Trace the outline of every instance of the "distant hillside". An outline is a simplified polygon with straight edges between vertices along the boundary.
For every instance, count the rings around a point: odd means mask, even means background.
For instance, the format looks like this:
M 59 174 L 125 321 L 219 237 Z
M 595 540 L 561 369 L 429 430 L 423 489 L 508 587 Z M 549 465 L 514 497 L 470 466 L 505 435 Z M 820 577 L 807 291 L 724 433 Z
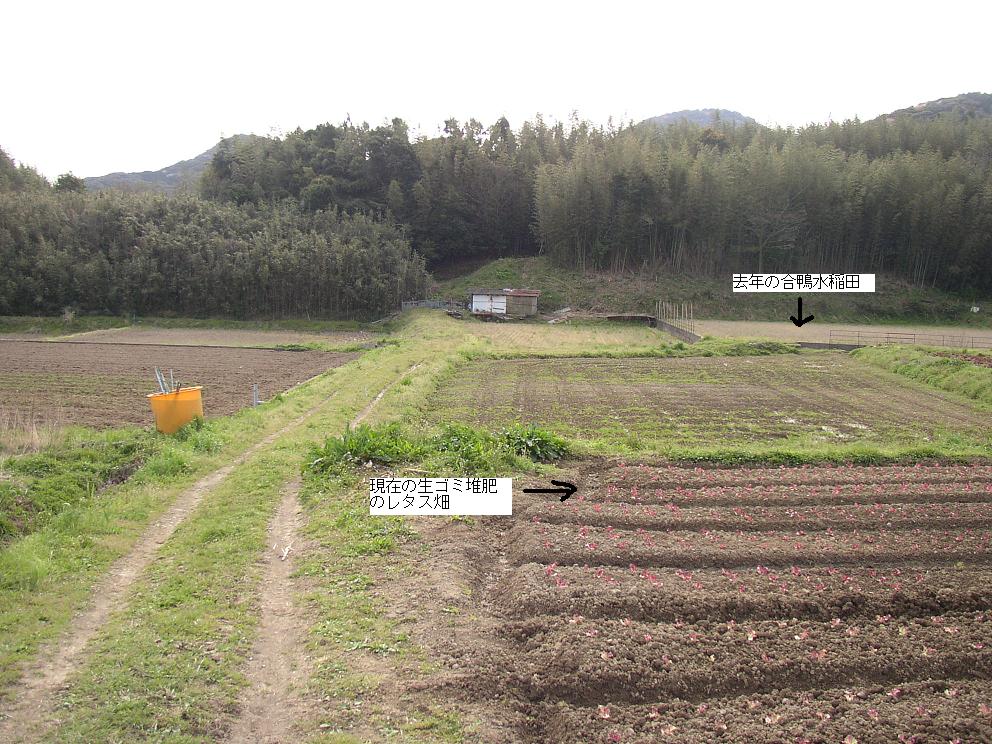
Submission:
M 125 191 L 153 191 L 169 193 L 186 183 L 192 183 L 203 173 L 221 143 L 233 141 L 246 141 L 252 139 L 255 135 L 235 135 L 220 141 L 217 145 L 190 159 L 181 161 L 156 171 L 148 171 L 127 173 L 119 172 L 96 177 L 88 177 L 83 180 L 88 190 L 117 189 Z
M 943 116 L 966 118 L 983 118 L 992 117 L 992 94 L 973 92 L 918 104 L 912 107 L 901 109 L 879 117 L 891 120 L 902 117 L 927 120 L 933 119 Z
M 685 110 L 663 114 L 646 119 L 642 123 L 663 127 L 673 125 L 683 121 L 703 127 L 712 125 L 718 118 L 720 122 L 735 125 L 753 124 L 757 122 L 753 118 L 745 116 L 739 112 L 725 109 L 708 108 L 708 109 Z

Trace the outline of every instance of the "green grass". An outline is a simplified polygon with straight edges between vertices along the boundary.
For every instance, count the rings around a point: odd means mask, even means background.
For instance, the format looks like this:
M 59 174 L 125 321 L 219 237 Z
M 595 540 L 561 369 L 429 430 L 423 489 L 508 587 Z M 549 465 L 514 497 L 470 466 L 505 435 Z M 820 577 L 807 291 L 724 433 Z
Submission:
M 660 334 L 656 340 L 657 345 L 645 348 L 628 348 L 615 346 L 587 349 L 554 348 L 545 350 L 489 351 L 482 349 L 463 352 L 462 356 L 467 359 L 486 357 L 490 358 L 509 359 L 531 357 L 552 359 L 557 358 L 664 358 L 766 356 L 776 354 L 792 354 L 801 353 L 798 344 L 775 341 L 754 341 L 706 337 L 694 344 L 678 341 L 671 342 L 669 336 Z
M 129 325 L 128 319 L 111 316 L 74 316 L 70 318 L 41 316 L 0 316 L 0 334 L 11 333 L 22 333 L 37 334 L 43 336 L 57 336 L 122 327 Z
M 438 475 L 457 473 L 461 475 L 487 476 L 530 469 L 526 461 L 547 462 L 560 459 L 570 452 L 570 446 L 563 438 L 534 425 L 513 425 L 501 431 L 493 432 L 454 423 L 442 423 L 435 434 L 427 435 L 421 427 L 417 433 L 402 429 L 397 423 L 375 427 L 363 424 L 355 429 L 347 428 L 341 436 L 328 438 L 322 445 L 313 447 L 308 457 L 308 467 L 312 472 L 341 474 L 360 466 L 408 464 L 415 463 L 425 472 Z
M 878 346 L 855 350 L 852 355 L 865 362 L 925 384 L 975 401 L 986 408 L 992 409 L 992 368 L 975 364 L 969 361 L 936 354 L 927 349 L 898 346 Z
M 285 351 L 314 351 L 335 352 L 339 353 L 363 351 L 375 345 L 375 342 L 336 344 L 321 342 L 307 342 L 303 343 L 277 344 L 269 347 L 276 350 Z
M 541 289 L 539 308 L 545 312 L 568 306 L 576 310 L 593 309 L 615 312 L 645 312 L 653 314 L 657 299 L 678 302 L 692 302 L 696 318 L 739 320 L 766 320 L 783 321 L 795 312 L 795 294 L 752 293 L 743 301 L 732 293 L 729 274 L 721 280 L 665 275 L 656 279 L 640 274 L 614 275 L 602 272 L 584 273 L 554 266 L 544 257 L 498 259 L 467 275 L 437 283 L 439 296 L 462 298 L 473 288 L 498 287 Z M 947 324 L 992 327 L 992 315 L 970 313 L 972 303 L 988 308 L 992 302 L 973 302 L 974 298 L 962 298 L 935 290 L 918 288 L 879 275 L 875 294 L 822 294 L 817 296 L 816 316 L 818 320 L 836 322 L 872 322 L 902 324 Z
M 113 481 L 125 480 L 142 462 L 154 456 L 162 439 L 144 430 L 131 428 L 104 432 L 75 429 L 57 445 L 41 452 L 0 459 L 0 546 L 35 531 L 57 517 L 70 522 L 75 519 L 74 512 L 101 489 Z M 3 571 L 3 560 L 0 554 L 0 587 L 18 579 L 18 571 Z

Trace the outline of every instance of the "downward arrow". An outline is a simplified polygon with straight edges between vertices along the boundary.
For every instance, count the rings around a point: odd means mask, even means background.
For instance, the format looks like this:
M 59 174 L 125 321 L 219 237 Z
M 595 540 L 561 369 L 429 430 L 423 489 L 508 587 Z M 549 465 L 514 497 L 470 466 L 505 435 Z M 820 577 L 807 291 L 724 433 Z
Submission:
M 802 326 L 806 323 L 814 320 L 814 316 L 810 315 L 804 318 L 802 316 L 803 311 L 802 306 L 802 298 L 798 297 L 798 308 L 796 316 L 790 316 L 790 320 L 798 327 Z

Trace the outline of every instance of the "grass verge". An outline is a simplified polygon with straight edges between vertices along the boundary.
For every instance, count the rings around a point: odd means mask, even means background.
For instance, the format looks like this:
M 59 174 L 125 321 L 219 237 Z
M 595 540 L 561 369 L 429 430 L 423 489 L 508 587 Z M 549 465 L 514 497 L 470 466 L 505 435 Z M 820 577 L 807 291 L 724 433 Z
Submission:
M 967 398 L 980 404 L 983 408 L 992 409 L 992 368 L 976 364 L 966 360 L 935 354 L 926 349 L 893 345 L 889 346 L 867 347 L 853 351 L 852 356 L 875 366 L 942 390 Z
M 108 485 L 125 480 L 142 461 L 153 455 L 161 440 L 142 429 L 130 428 L 101 432 L 75 428 L 58 444 L 41 452 L 0 459 L 0 548 L 14 539 L 34 532 L 49 521 L 78 507 Z M 0 588 L 5 585 L 10 576 L 0 570 Z

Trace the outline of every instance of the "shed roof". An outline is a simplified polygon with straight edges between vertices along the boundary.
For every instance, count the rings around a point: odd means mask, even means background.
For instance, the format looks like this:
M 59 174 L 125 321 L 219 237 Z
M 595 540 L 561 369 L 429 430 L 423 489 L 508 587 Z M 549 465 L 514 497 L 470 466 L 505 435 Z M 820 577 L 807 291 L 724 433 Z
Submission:
M 525 289 L 507 289 L 473 289 L 469 292 L 473 295 L 499 295 L 512 296 L 537 297 L 541 294 L 539 290 Z

